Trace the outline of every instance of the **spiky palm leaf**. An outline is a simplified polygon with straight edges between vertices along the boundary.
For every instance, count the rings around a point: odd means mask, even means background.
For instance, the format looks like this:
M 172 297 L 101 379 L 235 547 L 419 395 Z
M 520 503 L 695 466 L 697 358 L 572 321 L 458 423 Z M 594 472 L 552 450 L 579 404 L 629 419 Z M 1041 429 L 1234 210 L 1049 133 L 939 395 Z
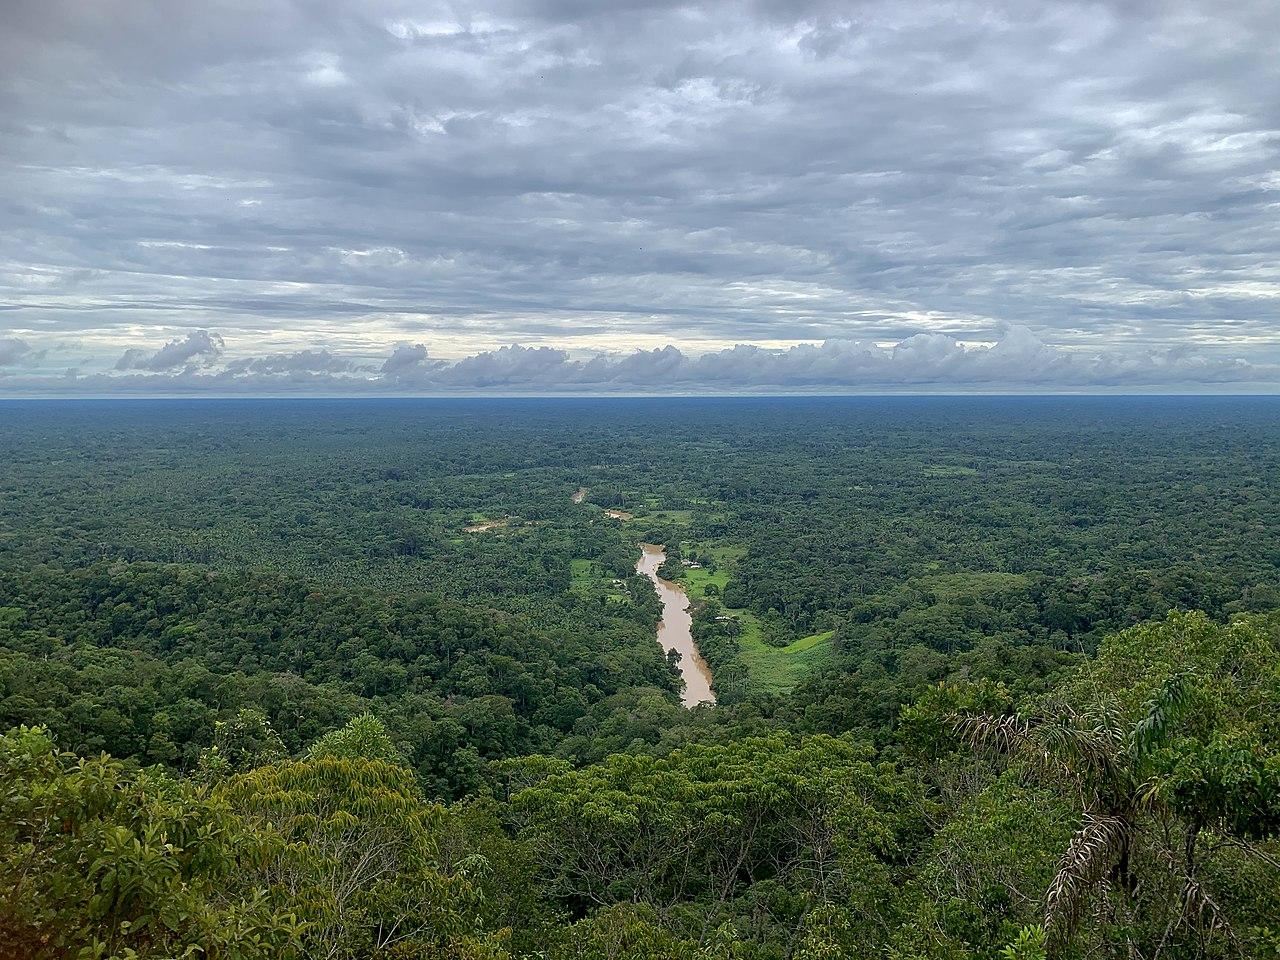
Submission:
M 1132 840 L 1132 823 L 1121 817 L 1086 814 L 1082 827 L 1075 833 L 1061 859 L 1056 873 L 1046 895 L 1045 925 L 1055 942 L 1061 943 L 1070 939 L 1081 919 L 1090 893 L 1107 875 Z
M 1127 748 L 1130 757 L 1136 760 L 1143 758 L 1155 747 L 1164 742 L 1172 724 L 1180 714 L 1188 701 L 1192 686 L 1186 673 L 1178 673 L 1168 677 L 1146 703 L 1144 714 L 1134 725 L 1127 739 Z
M 1028 720 L 1014 715 L 995 715 L 979 714 L 959 716 L 955 722 L 956 730 L 964 740 L 976 749 L 986 750 L 1005 755 L 1037 746 L 1030 735 L 1031 725 Z
M 1064 710 L 1062 714 L 1046 718 L 1026 718 L 1015 716 L 969 715 L 956 719 L 956 730 L 973 748 L 1006 756 L 1019 756 L 1031 762 L 1043 772 L 1065 775 L 1073 779 L 1095 782 L 1113 779 L 1117 771 L 1116 754 L 1123 749 L 1124 737 L 1115 726 L 1106 721 Z
M 1065 713 L 1060 716 L 1052 717 L 1036 725 L 1039 740 L 1046 751 L 1052 755 L 1077 778 L 1096 787 L 1114 781 L 1118 772 L 1117 755 L 1123 748 L 1123 734 L 1108 716 Z
M 1187 864 L 1180 863 L 1167 851 L 1160 851 L 1161 858 L 1172 872 L 1184 876 L 1180 896 L 1181 910 L 1170 921 L 1161 945 L 1167 941 L 1170 933 L 1180 925 L 1199 930 L 1209 934 L 1219 933 L 1225 936 L 1235 947 L 1240 947 L 1234 930 L 1222 908 L 1194 874 L 1194 869 L 1188 871 Z
M 1120 884 L 1129 898 L 1134 894 L 1135 879 L 1129 858 L 1139 842 L 1140 813 L 1162 807 L 1162 780 L 1150 771 L 1150 755 L 1168 741 L 1194 692 L 1194 676 L 1180 672 L 1169 677 L 1155 690 L 1137 721 L 1127 722 L 1118 703 L 1106 700 L 1081 713 L 1066 703 L 1039 717 L 999 716 L 970 716 L 956 719 L 956 729 L 974 748 L 1028 759 L 1036 769 L 1069 778 L 1081 793 L 1083 822 L 1062 856 L 1045 901 L 1045 925 L 1054 954 L 1067 946 L 1081 923 L 1088 903 L 1105 912 L 1113 885 Z M 1185 865 L 1166 850 L 1160 851 L 1171 871 L 1181 878 L 1181 907 L 1167 929 L 1162 947 L 1175 927 L 1183 924 L 1237 941 L 1221 909 L 1197 877 L 1191 852 L 1197 829 L 1189 826 L 1189 846 Z

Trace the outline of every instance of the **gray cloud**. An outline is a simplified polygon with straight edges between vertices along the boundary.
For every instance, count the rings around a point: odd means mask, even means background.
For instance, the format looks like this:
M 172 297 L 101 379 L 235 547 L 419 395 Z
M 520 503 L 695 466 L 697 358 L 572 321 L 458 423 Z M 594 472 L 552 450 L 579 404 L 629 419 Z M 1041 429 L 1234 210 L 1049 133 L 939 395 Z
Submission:
M 0 329 L 57 348 L 82 369 L 105 372 L 127 347 L 126 370 L 152 375 L 217 359 L 212 344 L 179 360 L 135 350 L 140 328 L 157 344 L 219 329 L 249 366 L 195 376 L 353 376 L 317 356 L 384 358 L 396 343 L 428 341 L 433 354 L 388 360 L 387 377 L 452 389 L 569 378 L 604 383 L 697 376 L 728 384 L 759 362 L 780 375 L 811 363 L 813 382 L 854 369 L 890 379 L 909 368 L 986 383 L 997 373 L 1027 375 L 1007 358 L 1057 376 L 1120 378 L 1176 368 L 1214 378 L 1244 357 L 1256 371 L 1280 362 L 1280 96 L 1280 7 L 1270 0 L 857 2 L 584 3 L 555 0 L 436 5 L 390 0 L 264 0 L 249 14 L 230 0 L 175 6 L 147 0 L 8 0 L 0 47 Z M 1042 343 L 1038 352 L 955 353 L 955 340 L 989 342 L 1022 325 Z M 819 342 L 784 361 L 749 344 Z M 1084 376 L 1078 356 L 1104 357 Z M 1165 360 L 1186 346 L 1201 360 Z M 580 359 L 608 347 L 621 359 Z M 898 344 L 884 361 L 874 342 Z
M 32 352 L 29 344 L 20 339 L 12 337 L 0 337 L 0 367 L 15 365 Z
M 399 344 L 382 364 L 380 368 L 383 376 L 393 380 L 402 379 L 411 379 L 429 369 L 427 348 L 421 344 Z
M 723 392 L 772 388 L 845 391 L 953 387 L 1057 389 L 1138 385 L 1191 389 L 1207 385 L 1266 381 L 1277 376 L 1275 367 L 1259 367 L 1239 359 L 1203 357 L 1185 350 L 1088 353 L 1049 348 L 1026 328 L 1014 327 L 993 344 L 968 347 L 942 334 L 919 334 L 887 347 L 868 342 L 835 340 L 775 350 L 745 344 L 693 358 L 672 347 L 617 356 L 602 355 L 586 360 L 572 359 L 565 351 L 511 346 L 473 356 L 419 378 L 419 386 L 462 390 L 599 390 L 672 389 Z
M 227 364 L 227 372 L 234 376 L 247 375 L 251 376 L 301 373 L 336 374 L 346 373 L 356 368 L 356 364 L 350 359 L 339 357 L 324 349 L 275 354 L 255 358 L 239 359 Z
M 209 363 L 218 358 L 223 352 L 225 344 L 222 336 L 205 330 L 197 330 L 180 339 L 171 340 L 154 352 L 136 348 L 129 349 L 117 360 L 114 369 L 121 371 L 137 370 L 142 371 L 163 372 L 197 363 Z
M 471 394 L 680 392 L 724 394 L 770 391 L 850 393 L 888 391 L 1056 391 L 1140 389 L 1180 392 L 1252 389 L 1280 385 L 1280 366 L 1207 355 L 1185 348 L 1088 351 L 1047 346 L 1026 328 L 1012 327 L 993 343 L 967 345 L 942 334 L 917 334 L 888 345 L 865 341 L 834 340 L 773 350 L 746 343 L 693 357 L 674 347 L 577 357 L 564 350 L 511 344 L 454 361 L 431 360 L 424 344 L 398 344 L 380 365 L 367 365 L 319 349 L 197 365 L 175 363 L 168 372 L 84 374 L 71 371 L 59 378 L 26 377 L 10 382 L 20 393 L 85 392 L 248 394 L 263 391 L 341 394 Z

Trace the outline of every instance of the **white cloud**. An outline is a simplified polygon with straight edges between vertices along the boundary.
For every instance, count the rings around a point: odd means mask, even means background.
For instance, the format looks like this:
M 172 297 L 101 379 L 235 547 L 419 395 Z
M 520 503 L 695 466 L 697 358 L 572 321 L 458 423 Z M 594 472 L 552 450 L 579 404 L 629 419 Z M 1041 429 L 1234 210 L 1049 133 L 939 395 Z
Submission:
M 381 366 L 381 372 L 383 376 L 394 381 L 398 379 L 412 380 L 414 375 L 427 369 L 428 361 L 428 350 L 423 344 L 398 344 Z
M 323 88 L 343 86 L 348 83 L 349 79 L 341 67 L 337 57 L 331 54 L 317 54 L 306 58 L 305 75 L 306 82 L 314 86 Z

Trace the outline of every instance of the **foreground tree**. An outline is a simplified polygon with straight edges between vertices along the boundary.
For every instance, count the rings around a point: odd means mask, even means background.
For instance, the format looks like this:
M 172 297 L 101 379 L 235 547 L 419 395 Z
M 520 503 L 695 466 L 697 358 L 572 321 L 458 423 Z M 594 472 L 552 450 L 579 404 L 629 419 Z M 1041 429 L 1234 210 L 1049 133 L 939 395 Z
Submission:
M 253 708 L 244 708 L 228 720 L 216 722 L 214 726 L 214 744 L 207 750 L 202 752 L 200 759 L 201 769 L 211 776 L 243 771 L 282 760 L 287 756 L 286 748 L 264 712 Z
M 958 720 L 959 729 L 975 747 L 1017 759 L 1028 773 L 1063 788 L 1078 804 L 1080 821 L 1045 895 L 1044 918 L 1051 953 L 1065 955 L 1089 920 L 1095 945 L 1129 957 L 1198 956 L 1240 952 L 1244 940 L 1272 937 L 1262 921 L 1278 906 L 1273 895 L 1237 897 L 1242 878 L 1259 874 L 1280 890 L 1274 839 L 1280 831 L 1280 738 L 1275 719 L 1280 708 L 1280 631 L 1274 618 L 1243 620 L 1224 628 L 1200 614 L 1186 614 L 1124 632 L 1106 641 L 1095 666 L 1033 711 L 1014 715 L 969 715 Z
M 354 718 L 342 727 L 325 734 L 309 748 L 306 755 L 308 759 L 321 759 L 326 758 L 375 760 L 403 766 L 406 761 L 383 722 L 372 714 L 365 713 Z
M 881 936 L 895 897 L 895 876 L 903 837 L 918 828 L 919 799 L 910 782 L 889 766 L 872 762 L 869 750 L 843 738 L 776 735 L 713 746 L 689 746 L 662 757 L 619 755 L 580 771 L 552 775 L 514 796 L 512 804 L 550 891 L 579 915 L 625 903 L 648 907 L 677 935 L 706 946 L 726 924 L 745 940 L 791 940 L 798 920 L 812 910 L 829 904 L 843 912 L 853 936 L 866 944 Z
M 377 956 L 445 956 L 471 960 L 506 956 L 499 938 L 486 933 L 483 880 L 490 871 L 488 859 L 476 854 L 442 868 L 439 842 L 449 811 L 424 799 L 410 769 L 366 758 L 329 756 L 300 762 L 288 762 L 262 767 L 223 783 L 215 791 L 261 839 L 242 865 L 245 881 L 262 890 L 272 902 L 307 919 L 300 940 L 305 957 L 342 959 Z
M 38 960 L 71 956 L 158 958 L 193 956 L 242 960 L 296 956 L 301 926 L 286 911 L 275 911 L 262 894 L 237 883 L 237 857 L 254 842 L 226 806 L 156 771 L 133 772 L 107 756 L 85 759 L 57 751 L 45 730 L 19 727 L 0 738 L 0 959 Z

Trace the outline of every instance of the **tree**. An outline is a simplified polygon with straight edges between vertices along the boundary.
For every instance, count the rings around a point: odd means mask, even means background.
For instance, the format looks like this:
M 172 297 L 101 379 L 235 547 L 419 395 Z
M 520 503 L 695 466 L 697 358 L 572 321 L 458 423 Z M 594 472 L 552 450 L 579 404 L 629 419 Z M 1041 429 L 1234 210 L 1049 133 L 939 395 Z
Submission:
M 472 856 L 455 862 L 449 872 L 441 870 L 437 839 L 446 815 L 444 808 L 424 800 L 411 771 L 401 766 L 362 758 L 324 757 L 264 766 L 226 781 L 215 789 L 217 797 L 230 805 L 263 840 L 253 853 L 246 881 L 265 890 L 272 903 L 297 909 L 307 921 L 301 942 L 304 956 L 348 960 L 377 955 L 487 957 L 502 956 L 500 941 L 486 932 L 484 899 L 478 882 L 491 868 L 484 856 Z
M 278 761 L 287 755 L 285 746 L 265 714 L 260 709 L 244 708 L 228 721 L 216 721 L 213 746 L 202 756 L 202 766 L 208 770 L 243 771 Z
M 1280 806 L 1273 797 L 1280 784 L 1280 757 L 1273 720 L 1280 696 L 1280 653 L 1276 620 L 1240 621 L 1225 629 L 1200 614 L 1174 614 L 1164 622 L 1133 629 L 1106 641 L 1096 666 L 1032 712 L 1010 715 L 979 714 L 958 718 L 959 729 L 975 747 L 1020 759 L 1030 772 L 1065 787 L 1078 803 L 1081 824 L 1066 847 L 1045 896 L 1044 917 L 1050 951 L 1061 955 L 1074 939 L 1090 903 L 1109 905 L 1133 953 L 1160 952 L 1182 935 L 1237 941 L 1223 898 L 1211 888 L 1203 840 L 1209 835 L 1225 839 L 1232 848 L 1219 856 L 1262 854 L 1256 843 L 1276 835 L 1280 826 Z
M 4 960 L 53 960 L 64 956 L 162 958 L 193 955 L 240 960 L 296 956 L 300 929 L 287 910 L 275 911 L 258 892 L 240 885 L 239 857 L 255 842 L 228 808 L 190 786 L 153 770 L 133 772 L 105 756 L 85 760 L 56 750 L 46 730 L 20 726 L 0 738 L 0 957 Z
M 700 939 L 735 911 L 737 902 L 758 882 L 801 905 L 840 903 L 859 924 L 857 931 L 865 938 L 875 930 L 874 916 L 893 896 L 889 864 L 901 832 L 909 832 L 920 805 L 910 784 L 888 769 L 871 763 L 868 751 L 842 738 L 775 735 L 713 746 L 690 745 L 662 757 L 615 755 L 593 768 L 551 776 L 515 795 L 512 805 L 552 893 L 579 910 L 628 902 L 647 905 L 670 915 L 679 904 Z
M 306 755 L 310 760 L 323 758 L 376 760 L 397 765 L 405 765 L 405 759 L 382 722 L 374 715 L 366 713 L 352 719 L 341 728 L 325 734 L 309 748 Z

